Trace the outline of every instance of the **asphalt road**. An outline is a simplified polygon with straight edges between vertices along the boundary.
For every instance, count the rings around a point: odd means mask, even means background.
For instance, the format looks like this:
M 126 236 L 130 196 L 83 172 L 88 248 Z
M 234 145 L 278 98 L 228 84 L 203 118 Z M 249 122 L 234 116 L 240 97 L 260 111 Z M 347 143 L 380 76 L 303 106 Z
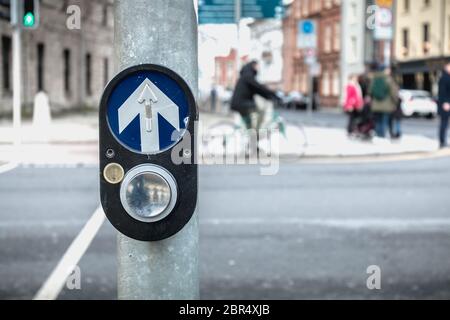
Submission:
M 271 177 L 259 176 L 259 168 L 244 166 L 201 167 L 201 179 L 199 208 L 201 223 L 201 296 L 205 299 L 323 299 L 450 298 L 450 162 L 448 158 L 406 162 L 352 164 L 283 164 L 278 175 Z M 67 248 L 98 205 L 97 168 L 19 168 L 0 176 L 0 299 L 31 299 L 54 268 Z M 116 295 L 116 234 L 107 221 L 103 226 L 79 264 L 81 272 L 81 290 L 63 290 L 59 299 L 114 299 Z M 369 291 L 366 286 L 366 268 L 374 264 L 381 268 L 382 290 Z

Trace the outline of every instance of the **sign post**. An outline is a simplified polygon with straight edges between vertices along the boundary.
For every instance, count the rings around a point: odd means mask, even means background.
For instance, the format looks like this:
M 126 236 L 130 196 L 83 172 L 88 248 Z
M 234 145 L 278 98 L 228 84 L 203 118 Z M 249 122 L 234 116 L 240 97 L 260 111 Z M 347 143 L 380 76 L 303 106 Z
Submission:
M 313 112 L 314 96 L 314 84 L 313 82 L 315 73 L 317 73 L 318 66 L 317 57 L 317 23 L 315 20 L 307 19 L 305 20 L 301 20 L 298 25 L 298 33 L 297 44 L 298 48 L 303 50 L 304 54 L 304 62 L 308 67 L 308 84 L 309 96 L 307 108 L 307 113 L 310 118 Z
M 283 0 L 199 0 L 199 24 L 231 24 L 235 23 L 242 18 L 266 19 L 269 18 L 281 18 L 283 14 Z
M 115 228 L 119 230 L 117 243 L 118 249 L 118 299 L 161 300 L 190 300 L 199 298 L 198 269 L 198 218 L 196 213 L 197 189 L 197 167 L 195 163 L 195 123 L 198 117 L 195 101 L 198 86 L 197 53 L 197 20 L 193 1 L 176 1 L 167 6 L 167 0 L 126 0 L 116 0 L 114 5 L 115 17 L 115 58 L 118 75 L 108 84 L 102 99 L 100 110 L 100 186 L 102 205 L 108 218 Z M 191 149 L 183 149 L 181 156 L 187 161 L 177 165 L 173 160 L 173 150 L 188 141 Z
M 13 29 L 12 33 L 13 53 L 13 121 L 14 141 L 14 145 L 19 148 L 22 142 L 21 132 L 22 118 L 22 78 L 22 45 L 21 41 L 22 37 L 22 31 L 20 19 L 21 8 L 20 7 L 21 1 L 17 0 L 11 0 L 11 24 Z M 19 151 L 16 151 L 19 155 Z
M 389 67 L 391 63 L 391 48 L 394 30 L 393 0 L 377 0 L 376 4 L 378 7 L 376 12 L 375 19 L 374 39 L 384 44 L 383 53 L 384 66 Z

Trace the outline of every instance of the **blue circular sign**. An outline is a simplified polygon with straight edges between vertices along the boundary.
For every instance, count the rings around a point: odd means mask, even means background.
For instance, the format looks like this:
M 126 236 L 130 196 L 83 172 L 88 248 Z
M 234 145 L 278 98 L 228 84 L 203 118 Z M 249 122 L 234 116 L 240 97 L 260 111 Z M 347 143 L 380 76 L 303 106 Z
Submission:
M 162 67 L 150 65 L 143 65 L 126 70 L 113 79 L 106 90 L 109 96 L 106 101 L 106 116 L 109 127 L 115 139 L 132 152 L 149 155 L 162 153 L 176 145 L 184 136 L 190 120 L 190 108 L 188 95 L 192 95 L 186 83 L 177 75 L 169 70 Z
M 302 26 L 303 32 L 303 33 L 307 34 L 311 34 L 314 33 L 314 23 L 310 21 L 304 21 Z

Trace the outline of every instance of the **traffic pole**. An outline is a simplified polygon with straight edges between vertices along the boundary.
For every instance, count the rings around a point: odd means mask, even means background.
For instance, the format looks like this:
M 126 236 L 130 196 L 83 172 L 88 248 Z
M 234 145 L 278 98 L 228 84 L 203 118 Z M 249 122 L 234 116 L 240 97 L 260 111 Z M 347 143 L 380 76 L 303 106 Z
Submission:
M 116 0 L 114 5 L 115 23 L 115 63 L 116 72 L 135 65 L 148 63 L 161 65 L 173 70 L 185 79 L 193 93 L 197 96 L 198 90 L 197 18 L 192 0 Z M 198 215 L 196 212 L 190 221 L 183 230 L 171 238 L 157 242 L 139 242 L 119 233 L 117 238 L 118 256 L 118 298 L 125 300 L 192 300 L 199 299 L 198 248 Z
M 312 64 L 309 64 L 308 69 L 308 82 L 309 98 L 307 106 L 307 116 L 310 120 L 311 119 L 313 115 L 314 95 L 314 85 L 313 68 Z
M 11 0 L 11 24 L 13 28 L 12 34 L 13 52 L 13 121 L 14 143 L 15 147 L 19 148 L 22 142 L 21 135 L 21 131 L 22 117 L 21 113 L 22 95 L 22 67 L 21 69 L 22 59 L 21 27 L 19 14 L 20 10 L 19 6 L 20 2 L 19 0 Z
M 235 60 L 236 68 L 236 83 L 239 77 L 241 66 L 241 60 L 240 56 L 241 52 L 240 48 L 241 34 L 241 28 L 242 8 L 241 0 L 235 0 L 235 5 L 234 9 L 235 19 L 237 34 L 236 56 Z

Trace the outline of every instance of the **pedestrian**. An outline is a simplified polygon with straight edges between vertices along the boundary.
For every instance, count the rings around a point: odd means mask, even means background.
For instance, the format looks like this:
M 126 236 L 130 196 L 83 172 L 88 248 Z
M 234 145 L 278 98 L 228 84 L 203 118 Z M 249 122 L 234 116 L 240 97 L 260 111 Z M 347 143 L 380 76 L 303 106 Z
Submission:
M 348 121 L 347 132 L 350 135 L 354 134 L 356 130 L 357 121 L 359 118 L 364 105 L 364 100 L 362 90 L 359 84 L 357 75 L 354 74 L 349 76 L 348 83 L 347 83 L 345 92 L 346 92 L 344 103 L 344 110 L 347 114 L 349 119 Z
M 215 112 L 217 108 L 218 96 L 217 88 L 216 85 L 213 85 L 211 89 L 210 96 L 210 102 L 211 112 Z
M 397 140 L 397 139 L 401 139 L 402 135 L 402 127 L 401 123 L 403 118 L 403 113 L 401 105 L 402 103 L 400 97 L 397 101 L 395 110 L 394 111 L 391 115 L 389 125 L 391 138 Z
M 375 121 L 375 129 L 377 136 L 382 138 L 386 137 L 386 132 L 388 128 L 391 115 L 396 109 L 398 101 L 398 88 L 390 74 L 390 71 L 381 66 L 377 68 L 376 72 L 374 73 L 372 81 L 370 85 L 369 92 L 371 99 L 371 106 Z
M 365 73 L 359 76 L 358 81 L 361 88 L 362 94 L 364 101 L 364 105 L 362 111 L 361 110 L 360 122 L 358 125 L 358 132 L 362 135 L 363 139 L 369 140 L 372 138 L 372 134 L 375 128 L 373 118 L 371 107 L 371 98 L 369 93 L 369 89 L 371 81 L 371 76 L 372 76 L 371 72 L 372 68 L 368 66 Z
M 268 100 L 279 100 L 279 98 L 274 91 L 259 83 L 256 78 L 258 73 L 258 61 L 252 61 L 243 67 L 240 73 L 240 77 L 236 85 L 231 102 L 231 109 L 239 113 L 248 129 L 252 129 L 252 115 L 258 112 L 255 100 L 255 95 L 258 95 Z
M 439 133 L 440 145 L 441 148 L 445 148 L 448 146 L 447 141 L 447 135 L 450 113 L 450 61 L 445 66 L 443 71 L 442 76 L 439 82 L 438 112 L 441 120 L 440 123 Z
M 395 108 L 393 112 L 390 117 L 389 126 L 389 130 L 391 138 L 395 140 L 400 139 L 402 136 L 402 125 L 401 127 L 403 116 L 402 106 L 402 102 L 399 95 L 396 100 Z M 390 68 L 386 69 L 386 73 L 387 75 L 392 77 L 392 74 L 396 74 L 394 69 L 388 69 Z M 395 80 L 393 80 L 395 85 L 397 88 L 397 93 L 398 91 L 398 86 L 395 82 Z

